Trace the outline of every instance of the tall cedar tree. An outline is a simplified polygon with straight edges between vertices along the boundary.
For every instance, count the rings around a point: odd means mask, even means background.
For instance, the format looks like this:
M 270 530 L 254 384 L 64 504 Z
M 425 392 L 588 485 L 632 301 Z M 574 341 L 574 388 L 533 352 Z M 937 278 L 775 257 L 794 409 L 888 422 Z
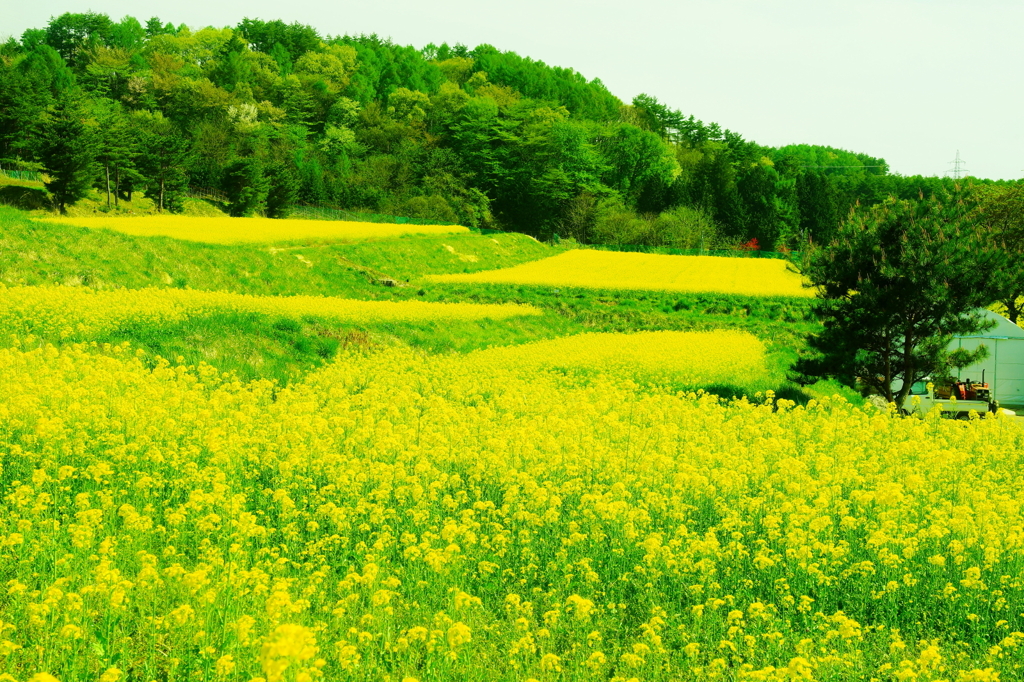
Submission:
M 984 353 L 947 352 L 951 336 L 979 332 L 987 326 L 977 311 L 999 299 L 1005 288 L 1006 255 L 987 238 L 986 230 L 971 218 L 961 195 L 911 201 L 891 199 L 869 209 L 855 208 L 830 245 L 813 251 L 804 273 L 820 293 L 815 307 L 825 329 L 808 337 L 812 354 L 797 361 L 793 368 L 798 382 L 830 377 L 852 386 L 858 383 L 901 408 L 914 381 L 978 361 Z
M 94 181 L 97 171 L 95 160 L 95 131 L 84 122 L 85 113 L 77 100 L 66 94 L 58 98 L 56 104 L 47 111 L 41 124 L 40 159 L 50 179 L 45 183 L 59 212 L 65 215 L 67 205 L 72 204 L 85 196 Z
M 263 214 L 267 206 L 267 200 L 271 187 L 271 182 L 260 159 L 253 157 L 237 159 L 226 168 L 225 175 L 225 187 L 229 202 L 228 210 L 231 216 L 237 217 Z
M 142 133 L 142 148 L 138 160 L 138 166 L 148 185 L 146 192 L 153 200 L 160 212 L 167 210 L 174 213 L 182 211 L 185 196 L 188 186 L 188 169 L 195 159 L 187 138 L 166 119 L 158 116 Z

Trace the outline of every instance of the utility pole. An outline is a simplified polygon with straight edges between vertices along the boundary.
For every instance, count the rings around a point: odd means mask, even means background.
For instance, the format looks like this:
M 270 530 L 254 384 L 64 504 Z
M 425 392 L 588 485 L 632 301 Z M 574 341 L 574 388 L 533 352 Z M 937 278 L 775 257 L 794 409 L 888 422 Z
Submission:
M 953 164 L 953 169 L 945 171 L 948 176 L 951 172 L 955 180 L 959 180 L 962 174 L 965 174 L 969 172 L 965 167 L 965 162 L 960 157 L 959 150 L 957 150 L 956 157 L 951 163 Z

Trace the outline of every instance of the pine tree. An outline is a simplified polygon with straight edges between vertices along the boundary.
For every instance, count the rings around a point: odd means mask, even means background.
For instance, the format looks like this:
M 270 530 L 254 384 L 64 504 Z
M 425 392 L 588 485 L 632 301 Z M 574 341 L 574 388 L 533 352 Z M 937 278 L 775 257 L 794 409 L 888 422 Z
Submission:
M 95 132 L 84 120 L 85 114 L 79 102 L 70 95 L 64 95 L 45 113 L 41 128 L 40 159 L 49 178 L 45 185 L 52 195 L 57 208 L 62 214 L 66 214 L 66 208 L 86 195 L 97 174 L 95 159 Z
M 820 291 L 816 309 L 824 330 L 807 338 L 812 354 L 798 360 L 794 367 L 796 379 L 802 383 L 825 377 L 835 378 L 851 386 L 859 384 L 901 407 L 915 381 L 977 362 L 984 354 L 946 351 L 951 336 L 974 333 L 987 327 L 977 310 L 993 303 L 1005 292 L 1007 255 L 989 241 L 986 230 L 975 221 L 963 197 L 955 196 L 913 202 L 892 198 L 876 207 L 855 209 L 829 246 L 813 251 L 803 272 Z
M 265 173 L 264 166 L 258 158 L 254 157 L 240 158 L 228 166 L 225 172 L 225 187 L 229 200 L 229 214 L 236 217 L 262 214 L 266 209 L 267 199 L 270 188 L 270 182 Z

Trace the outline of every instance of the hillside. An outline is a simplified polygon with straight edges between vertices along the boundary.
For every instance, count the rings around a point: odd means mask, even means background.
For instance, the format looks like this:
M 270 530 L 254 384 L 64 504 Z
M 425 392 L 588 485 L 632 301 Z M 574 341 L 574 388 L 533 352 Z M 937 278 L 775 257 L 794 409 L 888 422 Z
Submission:
M 1023 643 L 1021 552 L 1009 539 L 1021 524 L 1023 430 L 1003 419 L 902 419 L 839 397 L 834 384 L 794 387 L 784 376 L 812 323 L 807 296 L 779 295 L 768 279 L 799 280 L 781 261 L 587 251 L 545 244 L 518 233 L 393 234 L 399 226 L 315 226 L 263 219 L 296 228 L 284 241 L 236 241 L 252 221 L 161 220 L 162 237 L 131 234 L 146 217 L 86 227 L 0 207 L 0 565 L 6 567 L 0 665 L 15 680 L 224 678 L 398 680 L 641 679 L 659 681 L 722 679 L 866 679 L 881 670 L 963 681 L 1019 678 L 1023 665 L 1010 652 Z M 702 270 L 704 290 L 654 288 L 652 261 L 664 272 Z M 562 260 L 592 255 L 606 264 L 586 281 L 537 281 L 536 272 L 575 276 Z M 217 228 L 198 240 L 200 224 Z
M 936 307 L 954 286 L 972 294 L 1006 278 L 1005 305 L 1017 312 L 1022 285 L 1011 268 L 1021 192 L 976 182 L 947 197 L 951 178 L 900 178 L 876 155 L 817 145 L 766 147 L 644 94 L 622 103 L 597 78 L 486 45 L 400 46 L 377 36 L 323 35 L 309 26 L 248 18 L 231 27 L 192 27 L 89 12 L 64 14 L 0 46 L 0 631 L 0 682 L 98 680 L 661 682 L 839 680 L 986 682 L 1024 679 L 1023 573 L 1024 432 L 1000 410 L 962 421 L 879 408 L 837 381 L 794 384 L 794 373 L 834 347 L 845 361 L 875 342 L 917 334 L 918 315 L 878 312 L 894 297 L 891 273 L 913 270 L 930 289 L 902 287 L 922 307 Z M 839 372 L 804 373 L 890 387 L 890 374 L 845 363 Z M 822 290 L 870 306 L 817 305 Z M 845 244 L 860 260 L 828 261 Z M 852 349 L 850 328 L 868 340 Z
M 219 291 L 261 296 L 328 295 L 362 300 L 531 305 L 546 312 L 542 317 L 500 321 L 431 320 L 338 323 L 309 311 L 286 323 L 277 317 L 223 312 L 213 316 L 158 325 L 124 323 L 101 334 L 72 334 L 61 341 L 129 342 L 165 357 L 184 357 L 191 365 L 202 360 L 251 378 L 263 376 L 283 381 L 331 356 L 337 348 L 354 344 L 405 342 L 434 351 L 465 350 L 592 331 L 743 329 L 768 340 L 772 367 L 769 380 L 721 389 L 728 394 L 772 388 L 783 394 L 804 395 L 785 381 L 785 370 L 807 328 L 807 303 L 798 299 L 716 293 L 666 292 L 630 286 L 628 291 L 603 288 L 542 287 L 512 283 L 434 282 L 435 277 L 494 271 L 543 259 L 565 251 L 514 233 L 419 235 L 325 242 L 322 235 L 270 244 L 211 244 L 164 237 L 138 237 L 118 231 L 77 227 L 75 221 L 89 224 L 92 219 L 43 220 L 15 210 L 0 208 L 4 249 L 0 253 L 0 282 L 8 286 L 59 285 L 104 290 L 156 288 Z M 195 219 L 179 218 L 180 224 L 190 231 Z M 127 226 L 149 219 L 126 219 Z
M 909 197 L 950 189 L 951 178 L 904 178 L 891 174 L 884 159 L 825 146 L 766 147 L 644 94 L 625 104 L 614 97 L 596 77 L 489 46 L 401 46 L 376 36 L 324 36 L 310 26 L 247 18 L 232 27 L 194 27 L 86 12 L 62 14 L 0 46 L 0 175 L 46 172 L 50 193 L 0 188 L 0 201 L 30 209 L 51 207 L 61 212 L 136 213 L 156 211 L 272 217 L 364 214 L 523 232 L 545 240 L 557 235 L 584 243 L 699 248 L 733 246 L 756 239 L 764 250 L 792 250 L 827 241 L 853 204 L 874 205 L 890 194 Z M 195 197 L 212 199 L 215 210 Z

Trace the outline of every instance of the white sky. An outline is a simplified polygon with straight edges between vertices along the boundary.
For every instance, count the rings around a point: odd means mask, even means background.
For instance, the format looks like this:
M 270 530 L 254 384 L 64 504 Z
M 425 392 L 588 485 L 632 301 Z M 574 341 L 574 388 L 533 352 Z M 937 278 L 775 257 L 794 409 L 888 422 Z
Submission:
M 342 3 L 310 0 L 248 0 L 242 4 L 191 0 L 34 0 L 0 0 L 0 38 L 45 26 L 51 16 L 91 10 L 106 13 L 116 20 L 129 13 L 143 22 L 151 16 L 191 26 L 233 26 L 244 17 L 310 24 L 323 34 L 376 33 L 401 44 L 462 43 L 472 47 L 483 42 L 602 80 L 625 103 L 641 92 L 706 122 L 715 122 L 761 144 L 777 146 L 793 143 L 825 144 L 886 159 L 894 172 L 906 175 L 945 175 L 958 151 L 972 175 L 996 179 L 1024 179 L 1024 2 L 1017 0 L 636 0 L 629 3 L 583 0 L 379 0 Z

